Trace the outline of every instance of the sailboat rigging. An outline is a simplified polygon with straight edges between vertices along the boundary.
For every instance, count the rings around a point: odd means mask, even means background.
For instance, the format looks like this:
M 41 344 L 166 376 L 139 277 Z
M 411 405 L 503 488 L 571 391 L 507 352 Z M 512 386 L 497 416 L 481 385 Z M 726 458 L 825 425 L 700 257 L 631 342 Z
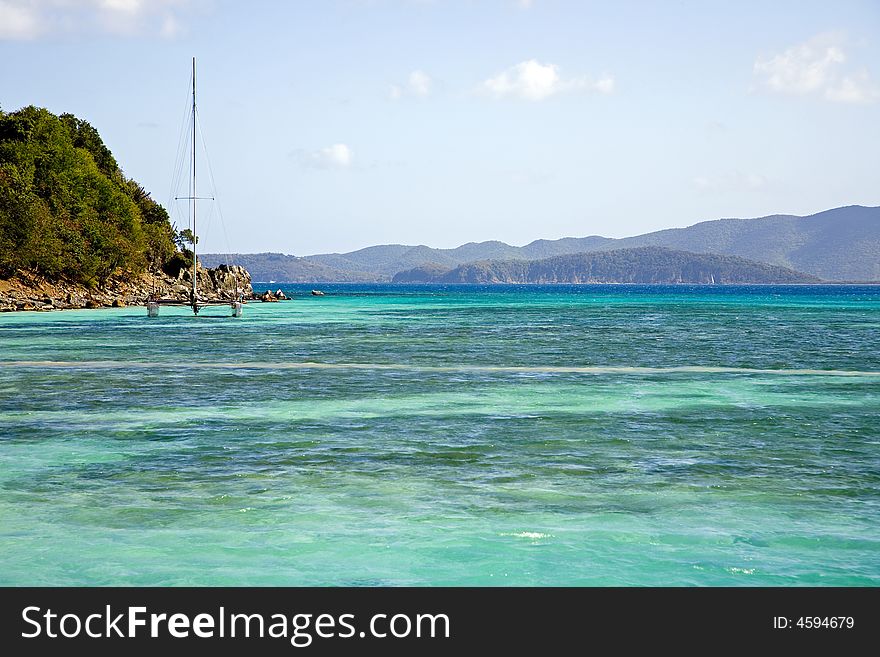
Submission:
M 235 280 L 236 286 L 235 297 L 232 302 L 220 302 L 200 301 L 198 293 L 198 266 L 197 249 L 198 237 L 196 220 L 197 216 L 197 200 L 215 200 L 213 196 L 197 196 L 197 133 L 196 74 L 196 57 L 192 58 L 192 96 L 191 115 L 192 125 L 191 176 L 190 196 L 175 196 L 173 200 L 186 200 L 190 202 L 191 217 L 192 257 L 192 287 L 190 293 L 189 305 L 196 316 L 204 306 L 215 305 L 231 305 L 233 317 L 242 317 L 242 298 L 239 292 L 237 276 Z M 151 300 L 147 303 L 148 315 L 152 317 L 158 316 L 159 300 Z

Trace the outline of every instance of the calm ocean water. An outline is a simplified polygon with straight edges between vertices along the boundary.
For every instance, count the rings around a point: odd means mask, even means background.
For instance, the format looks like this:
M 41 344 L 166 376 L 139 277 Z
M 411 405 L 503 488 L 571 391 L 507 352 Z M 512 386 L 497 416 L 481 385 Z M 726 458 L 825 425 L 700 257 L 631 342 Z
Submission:
M 227 309 L 208 309 L 197 319 L 184 309 L 164 309 L 157 320 L 139 308 L 0 315 L 0 585 L 880 585 L 880 287 L 776 287 L 506 286 L 494 287 L 322 286 L 328 296 L 310 297 L 307 286 L 276 284 L 297 299 L 279 304 L 248 303 L 243 319 L 219 318 Z

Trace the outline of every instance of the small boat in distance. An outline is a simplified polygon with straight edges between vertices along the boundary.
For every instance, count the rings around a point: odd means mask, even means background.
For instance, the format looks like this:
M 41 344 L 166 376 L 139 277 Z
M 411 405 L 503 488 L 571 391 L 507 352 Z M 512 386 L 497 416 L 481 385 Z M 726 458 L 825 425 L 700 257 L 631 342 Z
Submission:
M 241 317 L 243 300 L 238 288 L 238 280 L 236 276 L 236 293 L 233 301 L 204 301 L 199 298 L 197 268 L 198 268 L 197 249 L 198 235 L 196 229 L 196 200 L 214 200 L 214 197 L 198 197 L 197 192 L 197 167 L 197 132 L 196 79 L 196 60 L 193 56 L 192 63 L 192 88 L 191 123 L 192 135 L 190 196 L 175 197 L 175 200 L 190 200 L 192 249 L 192 287 L 189 302 L 185 304 L 178 302 L 163 302 L 168 305 L 189 305 L 196 316 L 203 307 L 210 306 L 231 306 L 231 317 Z M 158 317 L 160 300 L 152 299 L 147 302 L 148 317 Z
M 325 296 L 325 294 L 323 291 L 317 290 L 312 290 L 311 293 L 314 296 Z

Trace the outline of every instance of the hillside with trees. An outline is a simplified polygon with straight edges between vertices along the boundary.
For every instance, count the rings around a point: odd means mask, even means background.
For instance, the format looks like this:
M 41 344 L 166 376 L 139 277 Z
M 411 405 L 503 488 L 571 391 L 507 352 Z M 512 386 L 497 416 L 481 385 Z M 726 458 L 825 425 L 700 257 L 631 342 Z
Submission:
M 625 238 L 612 238 L 596 236 L 550 240 L 540 239 L 521 247 L 513 246 L 498 241 L 472 242 L 450 249 L 437 249 L 422 245 L 414 246 L 396 244 L 372 246 L 351 252 L 310 255 L 284 262 L 291 280 L 305 280 L 311 275 L 315 281 L 343 281 L 352 274 L 360 280 L 367 274 L 376 282 L 390 280 L 396 273 L 430 264 L 451 269 L 466 263 L 487 260 L 533 260 L 563 255 L 649 246 L 655 246 L 696 253 L 710 253 L 735 256 L 808 273 L 828 281 L 880 281 L 880 207 L 847 206 L 828 210 L 808 216 L 776 215 L 750 219 L 723 219 L 701 222 L 685 228 L 668 229 Z M 261 262 L 263 275 L 275 280 L 284 280 L 281 271 L 272 268 L 276 262 Z M 308 263 L 320 265 L 323 269 L 307 271 Z
M 669 284 L 791 284 L 820 282 L 816 277 L 789 269 L 750 261 L 739 257 L 689 253 L 658 247 L 637 248 L 568 255 L 536 260 L 493 260 L 470 263 L 445 271 L 437 265 L 429 265 L 395 275 L 393 282 L 400 283 L 484 284 L 503 283 L 554 284 L 559 283 L 577 284 L 592 283 Z
M 70 114 L 56 115 L 45 109 L 30 106 L 14 112 L 0 112 L 0 312 L 19 310 L 46 310 L 138 304 L 153 296 L 188 302 L 192 287 L 193 252 L 185 247 L 196 239 L 188 229 L 176 232 L 167 213 L 140 184 L 126 176 L 98 133 L 89 123 Z M 196 274 L 201 299 L 226 300 L 252 294 L 249 273 L 237 265 L 205 269 L 200 261 Z
M 22 270 L 49 280 L 62 280 L 91 287 L 102 285 L 112 276 L 132 277 L 151 269 L 160 269 L 177 255 L 176 235 L 166 212 L 141 185 L 126 176 L 96 130 L 89 123 L 70 114 L 57 116 L 45 109 L 29 106 L 14 112 L 0 112 L 0 278 L 9 278 Z

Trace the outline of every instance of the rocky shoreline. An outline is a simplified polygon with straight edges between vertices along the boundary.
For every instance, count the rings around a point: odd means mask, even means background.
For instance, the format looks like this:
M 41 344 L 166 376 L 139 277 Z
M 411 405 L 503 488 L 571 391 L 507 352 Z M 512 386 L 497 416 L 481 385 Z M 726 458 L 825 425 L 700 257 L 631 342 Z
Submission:
M 175 277 L 163 272 L 147 272 L 135 278 L 111 277 L 105 285 L 93 288 L 61 281 L 49 281 L 32 273 L 20 271 L 13 278 L 0 280 L 0 312 L 21 311 L 44 311 L 87 308 L 120 307 L 145 304 L 150 297 L 189 304 L 192 285 L 192 274 L 190 269 L 181 269 Z M 250 275 L 242 266 L 224 265 L 209 269 L 199 265 L 197 272 L 199 297 L 203 301 L 233 301 L 240 296 L 246 299 L 254 298 Z

